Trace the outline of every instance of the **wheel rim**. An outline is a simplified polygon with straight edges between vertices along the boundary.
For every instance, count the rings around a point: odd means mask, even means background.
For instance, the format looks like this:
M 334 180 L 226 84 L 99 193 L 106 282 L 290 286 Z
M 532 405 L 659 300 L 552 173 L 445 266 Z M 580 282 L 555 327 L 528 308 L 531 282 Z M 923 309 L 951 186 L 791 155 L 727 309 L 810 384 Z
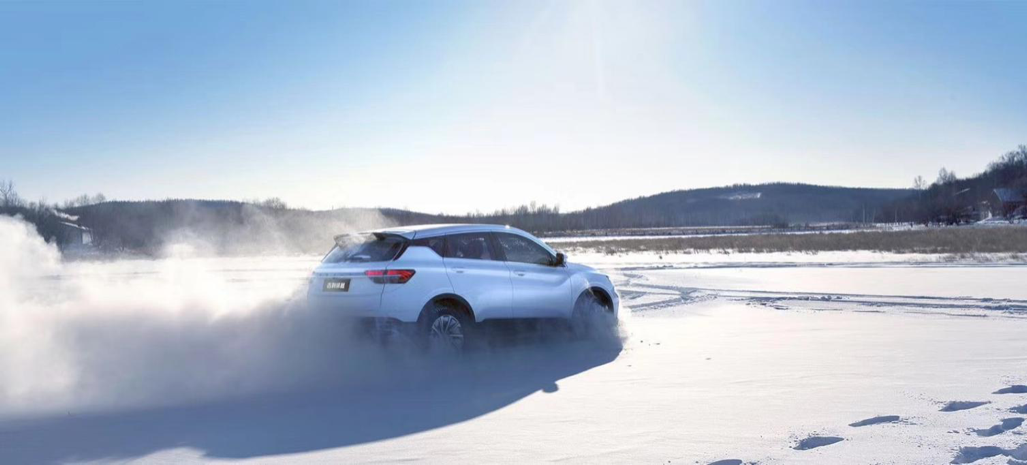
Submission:
M 458 319 L 451 315 L 441 315 L 432 323 L 430 335 L 432 342 L 437 346 L 447 347 L 455 349 L 462 348 L 464 341 L 463 327 Z

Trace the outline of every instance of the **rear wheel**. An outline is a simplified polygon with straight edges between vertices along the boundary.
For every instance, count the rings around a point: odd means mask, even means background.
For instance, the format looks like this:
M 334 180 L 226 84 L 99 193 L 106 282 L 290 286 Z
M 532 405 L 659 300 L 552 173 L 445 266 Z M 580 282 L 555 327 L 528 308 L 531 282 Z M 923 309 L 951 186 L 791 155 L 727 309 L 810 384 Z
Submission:
M 422 330 L 426 339 L 427 347 L 430 351 L 447 352 L 462 352 L 468 345 L 468 333 L 471 328 L 472 323 L 466 315 L 458 309 L 446 304 L 436 303 L 430 309 L 424 318 Z

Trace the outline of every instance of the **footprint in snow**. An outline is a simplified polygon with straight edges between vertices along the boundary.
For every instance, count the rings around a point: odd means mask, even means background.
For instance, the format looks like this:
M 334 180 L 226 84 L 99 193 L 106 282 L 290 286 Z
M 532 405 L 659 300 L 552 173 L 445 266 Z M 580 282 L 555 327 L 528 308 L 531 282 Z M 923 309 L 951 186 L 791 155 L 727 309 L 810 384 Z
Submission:
M 854 427 L 860 427 L 873 425 L 885 423 L 894 423 L 900 421 L 901 418 L 897 415 L 887 415 L 885 416 L 879 416 L 859 421 L 849 424 L 849 426 Z
M 707 465 L 743 465 L 742 460 L 736 459 L 727 459 L 723 460 L 719 460 L 714 462 L 712 462 Z
M 1023 414 L 1027 414 L 1027 404 L 1011 408 L 1010 411 L 1014 413 Z
M 1010 457 L 1009 463 L 1013 465 L 1019 465 L 1023 461 L 1027 461 L 1027 444 L 1024 444 L 1014 449 L 1004 449 L 1000 447 L 993 446 L 975 447 L 962 447 L 952 461 L 951 464 L 967 464 L 988 458 L 1000 456 L 1005 456 Z
M 991 427 L 986 429 L 977 429 L 973 430 L 978 436 L 987 437 L 994 436 L 1019 427 L 1023 424 L 1024 420 L 1023 418 L 1008 418 L 1001 420 L 1000 424 Z
M 987 401 L 950 401 L 939 411 L 944 412 L 952 412 L 971 409 L 979 407 L 983 405 L 991 403 Z
M 807 450 L 834 444 L 844 440 L 844 438 L 827 436 L 812 436 L 801 440 L 792 448 L 796 450 Z
M 1008 387 L 1000 389 L 993 394 L 1027 394 L 1027 385 L 1013 385 Z

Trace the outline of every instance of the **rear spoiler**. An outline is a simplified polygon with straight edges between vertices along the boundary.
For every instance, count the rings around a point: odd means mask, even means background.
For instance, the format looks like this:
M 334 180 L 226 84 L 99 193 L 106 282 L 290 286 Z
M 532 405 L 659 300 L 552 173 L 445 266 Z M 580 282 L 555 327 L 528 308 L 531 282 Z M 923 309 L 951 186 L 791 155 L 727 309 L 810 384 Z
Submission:
M 387 237 L 396 237 L 405 240 L 410 240 L 401 234 L 376 231 L 371 232 L 362 232 L 342 234 L 334 236 L 334 242 L 340 246 L 344 245 L 346 238 L 354 236 L 359 236 L 374 235 L 377 240 L 382 240 Z

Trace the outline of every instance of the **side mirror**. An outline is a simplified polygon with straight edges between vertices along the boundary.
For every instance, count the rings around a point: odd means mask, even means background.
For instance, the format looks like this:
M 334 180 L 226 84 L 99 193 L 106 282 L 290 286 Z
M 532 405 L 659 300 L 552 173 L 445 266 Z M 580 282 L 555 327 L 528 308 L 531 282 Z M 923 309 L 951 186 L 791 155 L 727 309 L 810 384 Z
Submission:
M 565 266 L 566 264 L 566 256 L 562 252 L 558 252 L 555 259 L 554 266 L 559 267 Z

